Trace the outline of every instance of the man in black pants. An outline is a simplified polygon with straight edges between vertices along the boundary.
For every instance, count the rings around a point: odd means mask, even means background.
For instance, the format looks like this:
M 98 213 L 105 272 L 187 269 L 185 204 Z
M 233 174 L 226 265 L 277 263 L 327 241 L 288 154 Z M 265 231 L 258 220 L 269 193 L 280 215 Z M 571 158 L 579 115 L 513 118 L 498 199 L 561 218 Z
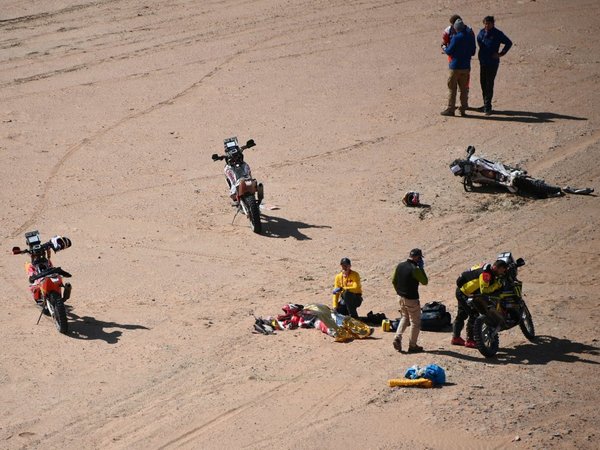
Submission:
M 453 326 L 453 336 L 451 342 L 452 345 L 466 346 L 472 348 L 477 347 L 473 338 L 473 323 L 477 313 L 474 309 L 469 306 L 467 302 L 468 298 L 476 294 L 490 294 L 502 288 L 502 284 L 500 279 L 505 273 L 507 269 L 506 261 L 498 260 L 491 264 L 486 264 L 482 266 L 474 266 L 471 270 L 463 272 L 457 280 L 456 298 L 458 302 L 458 311 Z M 467 341 L 463 340 L 460 335 L 467 317 Z
M 477 37 L 477 42 L 479 46 L 479 51 L 478 56 L 480 64 L 480 80 L 484 104 L 483 111 L 488 117 L 492 112 L 492 102 L 495 78 L 498 71 L 500 60 L 509 50 L 512 46 L 512 41 L 501 31 L 495 27 L 495 20 L 493 16 L 486 16 L 483 20 L 484 28 L 481 29 Z M 500 52 L 500 45 L 504 46 Z

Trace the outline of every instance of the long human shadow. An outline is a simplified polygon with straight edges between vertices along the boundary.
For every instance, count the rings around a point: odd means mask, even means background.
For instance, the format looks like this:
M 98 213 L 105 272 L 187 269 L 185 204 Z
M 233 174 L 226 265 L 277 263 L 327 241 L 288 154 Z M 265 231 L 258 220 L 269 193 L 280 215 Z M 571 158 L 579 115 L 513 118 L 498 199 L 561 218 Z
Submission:
M 88 340 L 103 340 L 109 344 L 114 344 L 118 342 L 123 333 L 121 330 L 147 330 L 150 329 L 142 325 L 130 324 L 122 324 L 114 322 L 105 322 L 89 316 L 79 316 L 69 310 L 68 312 L 69 326 L 68 336 L 75 339 Z M 116 328 L 118 329 L 110 332 L 104 329 Z
M 600 362 L 583 357 L 587 355 L 596 356 L 600 356 L 600 348 L 594 346 L 572 341 L 565 338 L 562 339 L 550 336 L 538 336 L 535 343 L 527 343 L 507 348 L 501 348 L 494 358 L 485 358 L 475 349 L 465 349 L 464 351 L 472 351 L 473 353 L 465 354 L 450 350 L 436 350 L 428 351 L 428 353 L 455 357 L 459 359 L 475 362 L 482 362 L 501 365 L 513 364 L 534 365 L 545 365 L 551 362 L 561 362 L 574 363 L 578 362 L 595 365 L 600 364 Z
M 510 122 L 537 123 L 550 123 L 559 120 L 571 120 L 584 121 L 588 120 L 587 118 L 560 114 L 549 112 L 538 112 L 511 110 L 493 110 L 493 114 L 489 116 L 473 114 L 470 114 L 466 117 L 476 119 Z
M 298 240 L 311 240 L 311 238 L 300 231 L 301 229 L 318 228 L 331 228 L 331 226 L 325 225 L 313 225 L 297 221 L 290 221 L 281 217 L 268 216 L 263 213 L 262 218 L 267 226 L 263 228 L 263 235 L 274 238 L 285 238 L 292 237 Z

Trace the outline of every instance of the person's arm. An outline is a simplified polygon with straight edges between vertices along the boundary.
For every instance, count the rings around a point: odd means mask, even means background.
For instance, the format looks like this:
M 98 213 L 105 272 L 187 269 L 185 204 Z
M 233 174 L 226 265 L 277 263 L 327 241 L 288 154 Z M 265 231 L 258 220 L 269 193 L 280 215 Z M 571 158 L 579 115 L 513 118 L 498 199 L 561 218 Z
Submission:
M 469 36 L 469 41 L 471 45 L 471 56 L 474 56 L 476 52 L 476 42 L 475 37 L 473 32 L 471 32 Z
M 502 287 L 502 283 L 497 279 L 494 280 L 492 275 L 488 272 L 484 272 L 479 276 L 480 290 L 480 294 L 490 294 L 494 292 Z
M 424 270 L 418 267 L 416 267 L 415 269 L 414 267 L 412 274 L 413 276 L 419 283 L 423 285 L 427 285 L 428 283 L 428 278 Z
M 447 55 L 452 56 L 455 50 L 455 44 L 457 37 L 457 35 L 454 35 L 451 40 L 450 43 L 444 50 Z
M 500 41 L 504 46 L 502 50 L 498 53 L 499 57 L 503 56 L 509 51 L 513 44 L 511 40 L 503 33 L 502 33 Z
M 341 293 L 339 291 L 337 294 L 333 294 L 332 297 L 332 305 L 333 309 L 336 309 L 338 305 L 339 299 Z M 337 288 L 341 288 L 341 278 L 338 273 L 335 278 L 334 281 L 334 290 Z
M 394 270 L 392 277 L 392 284 L 396 292 L 397 292 L 397 285 L 398 281 L 397 272 L 397 265 L 396 268 Z
M 360 277 L 359 273 L 352 271 L 347 279 L 346 287 L 345 285 L 344 289 L 346 290 L 353 293 L 358 293 L 356 294 L 362 293 L 362 289 L 361 284 Z
M 483 30 L 482 30 L 478 33 L 477 38 L 477 43 L 481 49 L 482 46 L 483 40 Z

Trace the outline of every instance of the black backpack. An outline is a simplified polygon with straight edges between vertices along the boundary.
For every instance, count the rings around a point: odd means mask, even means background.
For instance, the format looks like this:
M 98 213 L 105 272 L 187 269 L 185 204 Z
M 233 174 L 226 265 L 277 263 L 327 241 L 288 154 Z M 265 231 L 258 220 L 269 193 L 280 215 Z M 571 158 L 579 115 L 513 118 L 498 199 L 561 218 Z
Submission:
M 435 300 L 434 302 L 427 303 L 422 307 L 421 322 L 421 329 L 435 331 L 443 330 L 451 324 L 451 316 L 449 312 L 447 312 L 444 304 Z

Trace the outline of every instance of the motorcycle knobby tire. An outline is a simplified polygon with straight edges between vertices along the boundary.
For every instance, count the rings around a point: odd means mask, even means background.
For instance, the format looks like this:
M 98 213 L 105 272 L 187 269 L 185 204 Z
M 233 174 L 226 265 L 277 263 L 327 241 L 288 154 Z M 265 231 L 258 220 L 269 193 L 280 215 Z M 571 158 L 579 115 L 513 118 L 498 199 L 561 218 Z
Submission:
M 251 223 L 253 231 L 259 235 L 262 231 L 262 225 L 260 215 L 260 210 L 259 205 L 257 201 L 254 196 L 249 195 L 242 198 L 242 200 L 245 204 L 247 208 L 248 214 L 248 218 Z
M 49 295 L 50 297 L 48 301 L 50 302 L 53 310 L 52 318 L 58 331 L 63 334 L 66 334 L 68 330 L 68 324 L 65 305 L 62 299 L 59 294 L 55 292 L 51 292 Z
M 486 322 L 486 318 L 483 316 L 479 316 L 474 320 L 473 330 L 474 338 L 477 348 L 482 355 L 488 358 L 494 357 L 499 349 L 499 336 L 493 327 Z

